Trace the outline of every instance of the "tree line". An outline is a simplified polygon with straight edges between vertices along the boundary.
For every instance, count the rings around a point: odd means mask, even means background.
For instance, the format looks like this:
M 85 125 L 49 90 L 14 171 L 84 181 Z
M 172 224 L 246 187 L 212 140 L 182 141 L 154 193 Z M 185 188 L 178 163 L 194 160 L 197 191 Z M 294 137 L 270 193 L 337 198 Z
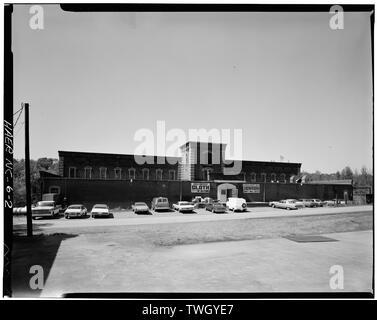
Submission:
M 307 181 L 319 181 L 334 180 L 338 180 L 353 179 L 353 185 L 357 187 L 363 186 L 367 186 L 372 187 L 373 185 L 373 173 L 366 168 L 364 165 L 360 170 L 356 169 L 352 170 L 349 166 L 347 166 L 341 170 L 334 173 L 329 174 L 318 171 L 311 173 L 304 171 L 301 172 L 301 176 L 306 175 L 307 177 Z

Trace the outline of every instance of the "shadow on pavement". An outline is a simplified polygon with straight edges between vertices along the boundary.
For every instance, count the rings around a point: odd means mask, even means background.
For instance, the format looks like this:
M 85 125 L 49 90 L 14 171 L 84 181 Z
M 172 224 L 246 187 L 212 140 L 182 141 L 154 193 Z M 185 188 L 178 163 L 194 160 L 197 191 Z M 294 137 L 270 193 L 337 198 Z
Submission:
M 31 278 L 37 274 L 35 273 L 30 273 L 30 268 L 33 266 L 41 266 L 43 271 L 43 283 L 46 283 L 48 277 L 61 243 L 62 241 L 78 236 L 72 234 L 58 233 L 47 235 L 39 234 L 30 238 L 24 235 L 17 234 L 17 231 L 13 237 L 13 244 L 11 268 L 12 268 L 12 297 L 39 297 L 43 289 L 31 289 L 30 282 L 35 283 Z

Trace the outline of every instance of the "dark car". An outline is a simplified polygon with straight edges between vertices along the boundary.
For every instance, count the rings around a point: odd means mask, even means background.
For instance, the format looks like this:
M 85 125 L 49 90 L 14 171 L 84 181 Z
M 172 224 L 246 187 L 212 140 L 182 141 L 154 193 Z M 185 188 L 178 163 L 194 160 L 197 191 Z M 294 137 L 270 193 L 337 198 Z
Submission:
M 226 208 L 225 204 L 223 204 L 218 201 L 213 201 L 206 203 L 205 208 L 207 211 L 211 211 L 213 213 L 224 213 L 226 212 Z

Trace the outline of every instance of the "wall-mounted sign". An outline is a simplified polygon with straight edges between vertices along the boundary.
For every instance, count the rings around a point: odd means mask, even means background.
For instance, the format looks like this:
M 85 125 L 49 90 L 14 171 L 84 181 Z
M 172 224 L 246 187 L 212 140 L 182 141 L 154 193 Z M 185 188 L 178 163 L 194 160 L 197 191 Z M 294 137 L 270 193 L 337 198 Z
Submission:
M 191 192 L 194 193 L 209 193 L 210 191 L 210 183 L 191 183 Z
M 260 184 L 243 184 L 243 193 L 260 193 Z

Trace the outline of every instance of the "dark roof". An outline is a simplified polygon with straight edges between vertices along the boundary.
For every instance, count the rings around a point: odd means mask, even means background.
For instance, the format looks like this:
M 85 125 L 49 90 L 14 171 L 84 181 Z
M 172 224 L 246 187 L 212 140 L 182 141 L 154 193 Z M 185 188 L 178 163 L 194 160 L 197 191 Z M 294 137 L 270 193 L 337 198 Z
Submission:
M 60 177 L 60 175 L 48 171 L 40 170 L 39 173 L 40 173 L 40 177 Z
M 59 157 L 61 156 L 70 155 L 81 156 L 79 155 L 86 156 L 104 157 L 119 158 L 134 158 L 135 154 L 121 154 L 105 153 L 87 152 L 67 151 L 58 151 Z M 152 157 L 155 159 L 162 159 L 160 158 L 175 160 L 177 161 L 181 159 L 181 157 L 163 156 L 138 155 L 141 156 Z

